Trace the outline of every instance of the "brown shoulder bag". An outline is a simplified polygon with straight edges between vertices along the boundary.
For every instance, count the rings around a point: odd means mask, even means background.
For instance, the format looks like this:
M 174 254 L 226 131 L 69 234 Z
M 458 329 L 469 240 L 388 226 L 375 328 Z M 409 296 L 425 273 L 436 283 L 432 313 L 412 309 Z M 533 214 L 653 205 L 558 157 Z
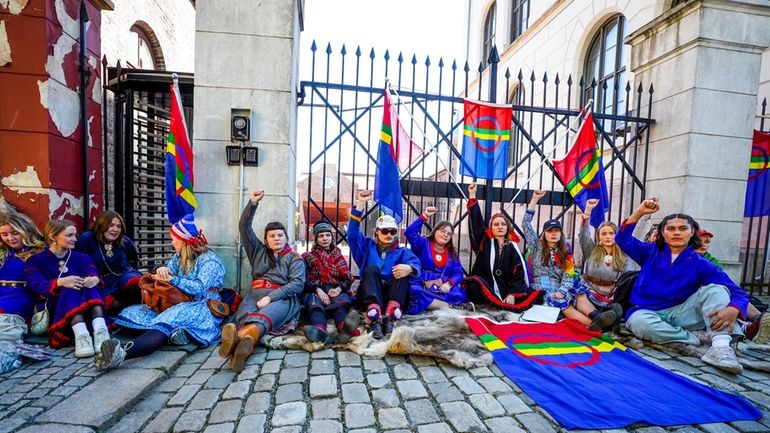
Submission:
M 193 298 L 168 282 L 153 280 L 150 274 L 145 274 L 139 281 L 142 303 L 146 305 L 156 312 L 160 313 L 173 306 L 179 303 L 184 302 L 192 301 Z

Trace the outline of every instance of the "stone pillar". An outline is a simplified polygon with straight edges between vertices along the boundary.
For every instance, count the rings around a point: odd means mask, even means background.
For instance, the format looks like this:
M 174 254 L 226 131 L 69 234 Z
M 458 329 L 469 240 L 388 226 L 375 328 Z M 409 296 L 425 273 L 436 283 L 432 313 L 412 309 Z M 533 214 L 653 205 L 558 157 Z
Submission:
M 196 15 L 194 116 L 195 192 L 199 205 L 196 216 L 210 243 L 226 264 L 226 284 L 235 286 L 238 273 L 238 218 L 251 190 L 262 190 L 266 192 L 255 220 L 254 228 L 261 239 L 264 225 L 270 221 L 280 221 L 287 227 L 290 241 L 294 240 L 295 191 L 296 187 L 295 171 L 296 159 L 294 132 L 296 117 L 296 86 L 300 17 L 297 0 L 275 0 L 267 2 L 211 0 L 197 3 Z M 259 167 L 243 167 L 226 165 L 225 146 L 231 144 L 231 112 L 233 108 L 251 110 L 251 142 L 246 144 L 259 150 Z M 250 283 L 251 267 L 244 260 L 241 282 Z
M 665 13 L 627 37 L 626 42 L 632 46 L 630 68 L 635 74 L 635 84 L 654 85 L 652 113 L 657 123 L 650 129 L 650 148 L 648 168 L 647 195 L 660 197 L 662 210 L 655 217 L 659 219 L 670 213 L 683 212 L 692 216 L 705 228 L 716 234 L 711 252 L 724 263 L 726 270 L 736 282 L 740 280 L 739 254 L 748 163 L 750 156 L 762 52 L 770 45 L 770 6 L 765 2 L 746 0 L 696 0 L 679 6 Z M 645 99 L 642 110 L 647 111 Z
M 0 3 L 0 202 L 6 201 L 19 211 L 27 213 L 41 226 L 51 218 L 64 218 L 76 221 L 81 229 L 87 222 L 83 221 L 84 176 L 88 176 L 90 219 L 103 210 L 102 145 L 102 108 L 100 27 L 102 10 L 112 10 L 112 3 L 108 0 L 90 0 L 85 3 L 89 20 L 86 31 L 87 49 L 85 66 L 90 73 L 86 86 L 88 171 L 83 170 L 83 144 L 79 94 L 80 90 L 79 31 L 80 0 L 11 0 Z

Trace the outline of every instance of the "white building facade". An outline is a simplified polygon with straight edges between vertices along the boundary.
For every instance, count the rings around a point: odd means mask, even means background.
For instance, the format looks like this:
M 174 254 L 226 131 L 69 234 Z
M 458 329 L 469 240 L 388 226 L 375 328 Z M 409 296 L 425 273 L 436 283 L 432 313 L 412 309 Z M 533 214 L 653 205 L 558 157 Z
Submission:
M 642 114 L 648 109 L 650 99 L 624 101 L 628 94 L 632 99 L 637 92 L 626 93 L 623 89 L 653 86 L 651 113 L 656 122 L 649 131 L 646 197 L 659 196 L 662 208 L 657 217 L 676 212 L 688 213 L 716 235 L 712 248 L 713 254 L 721 259 L 733 278 L 740 279 L 739 253 L 742 233 L 744 200 L 753 129 L 759 127 L 758 106 L 770 94 L 770 1 L 672 0 L 500 0 L 470 2 L 466 5 L 468 20 L 467 47 L 470 64 L 476 65 L 488 59 L 493 43 L 499 52 L 498 74 L 508 70 L 515 76 L 521 71 L 526 78 L 533 72 L 540 79 L 546 72 L 551 79 L 558 73 L 563 81 L 570 75 L 576 83 L 583 77 L 584 86 L 573 85 L 570 94 L 538 91 L 538 86 L 526 87 L 533 95 L 517 95 L 518 80 L 512 79 L 509 88 L 497 85 L 496 102 L 514 102 L 521 97 L 551 106 L 565 106 L 569 97 L 573 108 L 582 91 L 584 99 L 595 98 L 594 111 L 611 114 L 623 112 L 628 105 L 632 114 L 639 101 Z M 489 95 L 489 71 L 489 66 L 468 92 L 476 96 L 480 84 L 482 95 Z

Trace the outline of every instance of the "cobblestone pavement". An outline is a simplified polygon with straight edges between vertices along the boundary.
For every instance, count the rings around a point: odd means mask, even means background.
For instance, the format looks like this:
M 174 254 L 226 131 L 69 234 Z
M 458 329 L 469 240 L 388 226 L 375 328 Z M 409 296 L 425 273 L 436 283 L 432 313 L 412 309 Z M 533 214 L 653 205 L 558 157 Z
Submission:
M 56 351 L 53 361 L 27 364 L 19 370 L 0 376 L 0 431 L 49 432 L 86 432 L 105 431 L 111 433 L 204 431 L 208 433 L 252 432 L 293 433 L 303 432 L 324 433 L 416 432 L 427 433 L 486 431 L 497 433 L 549 433 L 561 430 L 546 413 L 494 366 L 464 370 L 423 357 L 389 356 L 383 359 L 363 358 L 351 352 L 327 350 L 311 353 L 258 348 L 242 373 L 236 374 L 217 356 L 216 347 L 190 352 L 175 349 L 160 351 L 146 358 L 127 362 L 122 368 L 105 373 L 97 373 L 90 366 L 91 360 L 75 360 L 70 349 Z M 613 433 L 706 432 L 770 432 L 770 374 L 747 370 L 736 377 L 704 365 L 701 360 L 645 347 L 637 351 L 644 357 L 668 369 L 723 390 L 739 393 L 754 402 L 766 415 L 758 421 L 673 427 L 637 427 L 604 431 Z M 754 352 L 759 358 L 767 355 Z

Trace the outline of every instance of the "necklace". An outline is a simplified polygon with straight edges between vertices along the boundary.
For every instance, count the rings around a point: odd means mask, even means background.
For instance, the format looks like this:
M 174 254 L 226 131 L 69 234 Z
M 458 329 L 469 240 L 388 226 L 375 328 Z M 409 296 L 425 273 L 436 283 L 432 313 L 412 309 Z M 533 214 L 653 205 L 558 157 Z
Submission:
M 58 260 L 58 269 L 60 273 L 60 275 L 65 273 L 69 271 L 67 265 L 69 258 L 71 254 L 71 250 L 68 250 L 66 257 L 67 258 L 63 257 Z
M 104 248 L 106 257 L 111 258 L 112 258 L 114 254 L 113 252 L 113 248 L 112 244 L 104 244 Z
M 613 262 L 613 256 L 610 254 L 606 254 L 603 259 L 604 264 L 607 266 L 611 266 Z

